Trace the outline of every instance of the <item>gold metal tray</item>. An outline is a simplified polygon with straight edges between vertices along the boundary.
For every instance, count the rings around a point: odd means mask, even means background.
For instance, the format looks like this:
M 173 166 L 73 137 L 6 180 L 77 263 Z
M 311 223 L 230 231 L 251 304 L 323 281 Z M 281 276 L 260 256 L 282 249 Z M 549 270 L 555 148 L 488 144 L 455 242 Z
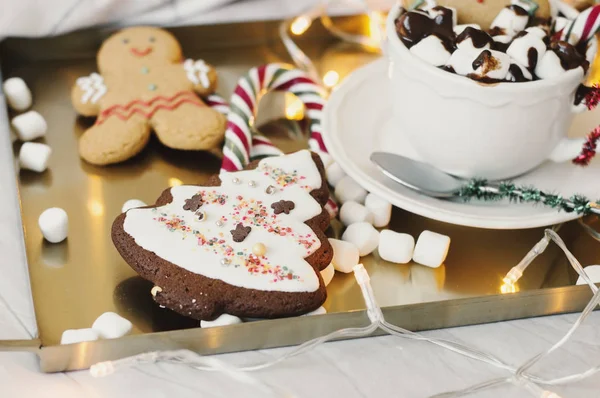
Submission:
M 220 163 L 219 153 L 186 153 L 167 149 L 153 140 L 143 153 L 130 161 L 109 167 L 94 167 L 80 160 L 77 153 L 77 138 L 92 121 L 78 118 L 70 103 L 70 89 L 76 78 L 95 71 L 95 51 L 110 31 L 91 30 L 53 38 L 6 40 L 0 47 L 3 76 L 22 76 L 33 90 L 34 108 L 48 120 L 49 129 L 46 141 L 54 150 L 48 172 L 40 174 L 22 171 L 18 177 L 28 263 L 39 335 L 39 341 L 0 341 L 0 349 L 33 350 L 41 357 L 41 370 L 48 372 L 81 369 L 97 362 L 157 349 L 189 348 L 204 354 L 220 353 L 297 344 L 342 327 L 364 325 L 368 322 L 359 288 L 351 275 L 337 273 L 329 287 L 325 315 L 245 323 L 240 325 L 202 330 L 196 322 L 160 308 L 152 301 L 149 284 L 137 276 L 120 257 L 111 242 L 110 227 L 125 201 L 134 197 L 151 204 L 167 185 L 197 183 L 218 170 Z M 513 291 L 503 291 L 502 278 L 542 236 L 542 229 L 514 231 L 484 230 L 448 225 L 395 209 L 391 228 L 417 236 L 425 228 L 452 236 L 452 247 L 445 265 L 435 270 L 414 264 L 396 265 L 384 262 L 375 254 L 362 259 L 371 276 L 375 294 L 388 320 L 412 330 L 431 329 L 577 311 L 583 308 L 590 296 L 588 287 L 574 287 L 576 276 L 559 250 L 552 245 L 531 267 Z M 204 59 L 217 66 L 220 78 L 220 93 L 226 97 L 232 92 L 238 78 L 252 66 L 268 62 L 289 60 L 277 37 L 278 21 L 170 29 L 181 41 L 186 57 Z M 298 42 L 316 62 L 321 72 L 336 70 L 341 77 L 379 56 L 332 40 L 322 27 L 317 24 Z M 133 335 L 118 339 L 68 345 L 58 345 L 64 329 L 90 327 L 95 318 L 105 311 L 114 311 L 133 321 Z M 64 208 L 70 216 L 69 238 L 61 244 L 47 244 L 37 226 L 38 215 L 52 205 Z M 592 239 L 574 222 L 561 228 L 560 234 L 583 264 L 600 263 L 600 252 Z M 261 103 L 260 119 L 272 119 L 283 115 L 290 98 L 273 95 Z M 294 139 L 271 123 L 270 132 L 276 143 L 288 151 L 304 147 L 304 140 Z M 366 25 L 363 17 L 348 17 L 336 20 L 347 28 L 364 29 Z M 14 150 L 17 154 L 20 143 L 14 143 Z M 335 234 L 339 227 L 335 225 L 330 233 Z

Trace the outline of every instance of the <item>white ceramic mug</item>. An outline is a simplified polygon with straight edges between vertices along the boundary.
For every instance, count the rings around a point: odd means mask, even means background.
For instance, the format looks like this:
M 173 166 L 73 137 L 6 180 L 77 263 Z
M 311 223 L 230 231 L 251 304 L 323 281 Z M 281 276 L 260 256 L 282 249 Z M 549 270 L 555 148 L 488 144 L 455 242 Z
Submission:
M 386 26 L 389 66 L 389 76 L 392 88 L 393 118 L 396 129 L 388 134 L 402 134 L 420 160 L 429 163 L 450 174 L 466 178 L 481 177 L 493 180 L 511 178 L 527 172 L 547 160 L 561 162 L 575 158 L 581 150 L 583 139 L 568 139 L 566 135 L 576 109 L 573 105 L 575 91 L 584 78 L 582 68 L 573 69 L 556 78 L 523 83 L 501 83 L 488 85 L 433 67 L 412 54 L 398 38 L 394 22 L 400 13 L 400 5 L 396 5 L 389 14 Z M 393 137 L 386 137 L 388 142 L 393 142 Z

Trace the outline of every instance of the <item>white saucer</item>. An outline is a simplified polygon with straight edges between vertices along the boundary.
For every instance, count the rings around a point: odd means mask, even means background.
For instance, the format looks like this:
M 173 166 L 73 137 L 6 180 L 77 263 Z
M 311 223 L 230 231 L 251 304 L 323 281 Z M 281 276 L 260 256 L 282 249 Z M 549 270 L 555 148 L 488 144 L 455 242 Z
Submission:
M 457 200 L 450 201 L 431 198 L 413 191 L 392 181 L 379 172 L 369 159 L 371 153 L 378 150 L 392 152 L 411 157 L 411 150 L 406 143 L 401 142 L 401 133 L 394 134 L 394 141 L 385 138 L 393 135 L 383 133 L 394 128 L 391 122 L 391 105 L 388 100 L 390 87 L 387 81 L 387 61 L 382 58 L 352 73 L 332 94 L 324 110 L 324 141 L 329 151 L 345 172 L 368 190 L 388 200 L 396 206 L 425 217 L 454 224 L 475 227 L 497 229 L 521 229 L 545 226 L 572 220 L 578 217 L 575 213 L 558 212 L 554 209 L 524 204 L 517 205 L 504 202 L 488 202 L 474 201 L 467 203 Z M 535 186 L 537 188 L 569 196 L 575 193 L 582 194 L 593 200 L 600 198 L 600 159 L 596 159 L 587 167 L 576 166 L 568 162 L 558 164 L 548 162 L 526 175 L 515 179 L 515 183 Z M 571 137 L 584 136 L 600 123 L 600 109 L 578 115 L 571 129 Z

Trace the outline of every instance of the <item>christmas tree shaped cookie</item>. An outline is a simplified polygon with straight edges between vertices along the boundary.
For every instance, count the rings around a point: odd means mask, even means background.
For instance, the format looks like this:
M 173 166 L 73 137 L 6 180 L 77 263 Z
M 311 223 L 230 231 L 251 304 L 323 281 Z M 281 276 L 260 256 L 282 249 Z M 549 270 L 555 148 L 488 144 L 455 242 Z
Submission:
M 333 252 L 324 233 L 329 224 L 329 217 L 324 208 L 329 194 L 320 157 L 308 151 L 302 151 L 292 154 L 264 159 L 239 172 L 223 172 L 203 186 L 178 186 L 165 190 L 154 206 L 129 210 L 114 221 L 112 235 L 114 244 L 126 262 L 144 278 L 154 283 L 153 295 L 156 302 L 183 315 L 204 320 L 211 320 L 224 313 L 244 317 L 268 318 L 301 315 L 317 308 L 326 300 L 326 290 L 319 271 L 330 265 Z

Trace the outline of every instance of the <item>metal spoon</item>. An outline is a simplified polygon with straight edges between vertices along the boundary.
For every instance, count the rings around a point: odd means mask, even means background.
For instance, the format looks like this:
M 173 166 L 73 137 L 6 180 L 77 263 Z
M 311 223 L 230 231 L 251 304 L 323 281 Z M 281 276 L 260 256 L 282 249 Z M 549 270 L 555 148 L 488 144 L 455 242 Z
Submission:
M 455 196 L 456 194 L 464 184 L 464 182 L 428 164 L 416 161 L 406 157 L 390 153 L 380 152 L 375 152 L 370 155 L 370 160 L 376 164 L 382 173 L 391 179 L 411 189 L 425 194 L 432 197 L 447 198 Z
M 448 198 L 457 196 L 459 192 L 467 183 L 467 181 L 456 178 L 428 164 L 416 161 L 396 154 L 381 152 L 375 152 L 371 154 L 370 159 L 374 162 L 384 175 L 406 187 L 432 197 L 443 198 Z M 495 194 L 499 193 L 499 186 L 489 184 L 481 188 L 480 190 Z M 600 208 L 598 203 L 590 202 L 588 211 L 593 213 L 600 214 Z M 566 205 L 575 209 L 575 204 L 566 200 Z M 515 193 L 520 194 L 521 191 L 515 190 Z

